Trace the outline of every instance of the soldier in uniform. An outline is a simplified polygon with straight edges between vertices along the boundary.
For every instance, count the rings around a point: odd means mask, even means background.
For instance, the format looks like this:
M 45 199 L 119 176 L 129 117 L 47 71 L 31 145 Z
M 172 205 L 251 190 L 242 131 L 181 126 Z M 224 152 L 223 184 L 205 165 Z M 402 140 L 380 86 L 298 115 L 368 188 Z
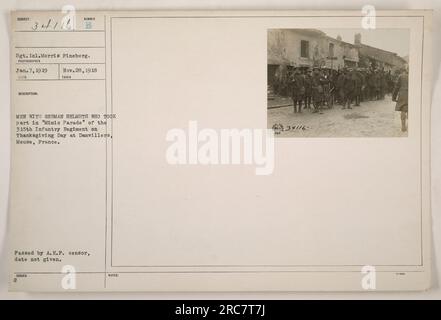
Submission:
M 366 100 L 366 74 L 364 69 L 359 69 L 358 74 L 360 78 L 361 83 L 360 94 L 360 102 L 362 102 Z
M 387 86 L 387 94 L 389 94 L 393 92 L 394 86 L 394 82 L 392 76 L 391 71 L 389 70 L 386 76 Z
M 374 73 L 374 77 L 373 75 L 374 81 L 374 100 L 379 100 L 380 98 L 380 75 L 378 70 L 375 70 Z
M 315 67 L 313 68 L 312 83 L 313 101 L 314 111 L 312 112 L 317 112 L 321 109 L 323 97 L 323 96 L 322 75 L 319 68 Z
M 354 70 L 350 69 L 348 70 L 350 71 L 345 74 L 344 83 L 344 91 L 345 99 L 342 110 L 343 109 L 352 109 L 351 106 L 352 101 L 354 97 L 355 87 L 356 87 L 355 82 L 355 76 L 353 76 L 353 71 Z
M 330 86 L 328 103 L 329 103 L 331 108 L 332 108 L 335 102 L 336 92 L 337 81 L 338 75 L 337 71 L 333 69 L 331 69 L 330 72 L 329 80 Z
M 369 100 L 374 100 L 375 98 L 375 75 L 373 70 L 370 70 L 368 75 L 367 82 L 367 86 L 369 98 Z
M 386 91 L 386 75 L 384 71 L 382 70 L 379 74 L 379 98 L 382 100 L 384 100 Z
M 339 103 L 343 106 L 344 106 L 345 102 L 344 85 L 345 81 L 345 76 L 346 70 L 344 69 L 343 68 L 337 77 L 336 84 L 336 88 L 338 96 Z
M 402 128 L 400 129 L 404 132 L 407 131 L 407 127 L 408 107 L 408 74 L 407 69 L 404 69 L 398 78 L 393 91 L 392 100 L 396 101 L 396 105 L 395 110 L 401 112 L 401 124 Z
M 361 75 L 359 71 L 355 69 L 354 68 L 351 72 L 351 76 L 354 88 L 352 94 L 353 98 L 355 101 L 355 106 L 360 106 L 361 92 L 362 82 Z
M 292 78 L 291 85 L 292 83 L 292 96 L 294 111 L 294 113 L 301 113 L 302 109 L 302 102 L 304 98 L 305 93 L 304 78 L 299 69 L 295 69 L 294 74 Z
M 305 70 L 304 78 L 305 94 L 304 96 L 305 108 L 311 109 L 312 95 L 312 76 L 311 74 L 312 72 L 309 68 Z
M 331 73 L 329 69 L 322 69 L 320 82 L 321 82 L 323 89 L 322 105 L 324 106 L 326 102 L 326 107 L 330 108 L 330 101 L 331 81 Z

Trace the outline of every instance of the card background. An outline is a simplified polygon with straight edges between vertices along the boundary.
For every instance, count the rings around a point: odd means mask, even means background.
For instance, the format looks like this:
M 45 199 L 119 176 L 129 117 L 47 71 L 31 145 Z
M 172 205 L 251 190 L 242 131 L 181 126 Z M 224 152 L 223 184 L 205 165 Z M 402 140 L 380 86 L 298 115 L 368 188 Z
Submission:
M 439 222 L 437 215 L 439 211 L 440 199 L 436 197 L 436 193 L 439 189 L 440 178 L 439 173 L 439 168 L 436 164 L 441 163 L 439 155 L 439 146 L 440 140 L 435 137 L 441 137 L 439 126 L 439 111 L 434 106 L 432 115 L 433 123 L 432 136 L 433 134 L 432 155 L 433 193 L 434 239 L 439 238 Z M 0 110 L 2 125 L 1 144 L 2 148 L 1 159 L 2 178 L 8 176 L 9 124 L 9 102 L 8 79 L 2 79 L 1 93 L 2 105 Z M 436 106 L 439 99 L 439 95 L 436 89 L 439 85 L 437 81 L 439 64 L 439 53 L 439 42 L 436 42 L 436 34 L 434 31 L 434 43 L 435 51 L 433 65 L 434 69 L 433 90 L 433 105 Z M 440 293 L 437 284 L 437 277 L 434 277 L 435 288 L 427 293 L 417 294 L 382 294 L 368 295 L 376 298 L 383 297 L 433 297 Z M 2 9 L 58 9 L 54 0 L 52 7 L 49 1 L 47 1 L 44 8 L 24 5 L 20 2 L 16 5 L 8 3 L 2 4 Z M 6 218 L 7 196 L 8 182 L 4 179 L 1 180 L 2 196 L 2 214 L 3 222 Z M 3 22 L 2 32 L 6 37 L 2 37 L 1 48 L 1 52 L 5 52 L 4 57 L 8 56 L 8 48 L 7 39 L 6 22 Z M 334 9 L 342 9 L 343 2 L 334 1 L 330 2 L 323 1 L 316 4 L 317 8 L 323 9 L 323 4 L 329 8 L 332 4 Z M 78 4 L 79 8 L 83 9 L 94 8 L 101 8 L 96 4 L 91 1 L 86 2 L 82 1 L 72 1 L 73 4 Z M 5 295 L 5 297 L 47 297 L 51 295 L 30 295 L 14 293 Z M 1 64 L 1 68 L 5 75 L 9 73 L 9 59 L 2 59 Z M 310 297 L 315 296 L 310 294 L 293 294 L 291 295 L 270 295 L 273 297 L 290 297 L 294 298 L 299 297 Z M 150 297 L 172 297 L 177 295 L 164 295 L 140 294 L 137 296 Z M 434 30 L 439 30 L 439 16 L 435 11 L 434 22 Z M 427 5 L 427 7 L 434 6 L 436 2 L 428 1 L 424 1 L 419 4 L 421 6 Z M 2 289 L 6 288 L 6 271 L 2 273 Z M 360 295 L 348 294 L 341 294 L 332 297 L 360 297 Z M 316 9 L 309 3 L 305 3 L 303 8 Z M 285 4 L 276 8 L 279 9 L 287 8 L 289 4 Z M 5 265 L 7 259 L 2 258 L 2 269 Z M 4 226 L 7 224 L 2 224 L 3 228 L 1 232 L 4 240 Z M 390 1 L 387 3 L 392 6 L 398 2 Z M 141 6 L 135 2 L 131 4 L 138 8 Z M 194 0 L 194 6 L 203 5 Z M 317 297 L 329 297 L 329 295 L 314 295 Z M 199 295 L 191 294 L 185 296 L 202 297 Z M 170 4 L 169 8 L 176 8 L 176 4 Z M 214 297 L 225 297 L 225 295 L 210 295 Z M 262 297 L 259 295 L 247 295 L 251 297 Z M 260 8 L 265 7 L 265 3 L 261 2 Z M 246 9 L 256 8 L 256 1 L 254 7 L 246 7 Z M 390 8 L 388 7 L 381 7 L 379 2 L 377 8 Z M 2 257 L 6 255 L 5 250 L 3 250 Z M 375 6 L 377 1 L 371 1 Z M 439 257 L 439 254 L 434 256 L 434 258 Z M 108 5 L 105 9 L 111 9 Z M 436 244 L 434 250 L 438 250 Z M 74 298 L 77 295 L 69 295 Z M 145 1 L 143 7 L 147 6 Z M 214 5 L 213 9 L 218 8 Z M 363 297 L 368 296 L 364 293 Z M 6 14 L 1 17 L 5 18 Z M 233 297 L 236 295 L 228 295 Z
M 421 42 L 415 35 L 422 25 L 422 18 L 377 18 L 377 28 L 413 27 L 411 35 L 411 68 L 410 87 L 414 89 L 410 104 L 418 107 L 410 109 L 408 138 L 276 138 L 274 173 L 267 176 L 254 176 L 254 166 L 244 165 L 228 166 L 169 166 L 165 158 L 165 151 L 170 144 L 164 140 L 168 129 L 176 128 L 187 129 L 189 120 L 197 120 L 200 128 L 266 128 L 266 58 L 267 28 L 283 28 L 337 26 L 344 19 L 345 27 L 359 24 L 359 18 L 234 18 L 202 19 L 175 18 L 159 19 L 114 17 L 112 25 L 112 88 L 113 111 L 119 118 L 113 122 L 113 266 L 198 265 L 257 265 L 306 266 L 421 265 L 421 248 L 420 155 L 417 151 L 420 143 L 420 83 L 418 70 L 421 66 Z M 136 243 L 158 243 L 158 246 L 135 246 Z

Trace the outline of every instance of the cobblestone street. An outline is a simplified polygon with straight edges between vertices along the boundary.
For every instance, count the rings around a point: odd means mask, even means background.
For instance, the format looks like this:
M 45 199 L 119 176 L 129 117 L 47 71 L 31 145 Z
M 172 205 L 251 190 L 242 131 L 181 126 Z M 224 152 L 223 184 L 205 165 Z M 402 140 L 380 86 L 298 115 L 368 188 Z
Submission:
M 359 107 L 352 105 L 352 109 L 346 109 L 342 110 L 342 106 L 337 104 L 331 109 L 324 109 L 318 113 L 313 113 L 308 110 L 303 110 L 302 113 L 294 113 L 292 105 L 276 108 L 268 109 L 268 128 L 272 128 L 275 124 L 284 129 L 275 137 L 403 137 L 407 136 L 407 132 L 401 132 L 400 112 L 395 111 L 395 102 L 391 101 L 391 96 L 387 95 L 385 100 L 371 101 L 362 102 Z

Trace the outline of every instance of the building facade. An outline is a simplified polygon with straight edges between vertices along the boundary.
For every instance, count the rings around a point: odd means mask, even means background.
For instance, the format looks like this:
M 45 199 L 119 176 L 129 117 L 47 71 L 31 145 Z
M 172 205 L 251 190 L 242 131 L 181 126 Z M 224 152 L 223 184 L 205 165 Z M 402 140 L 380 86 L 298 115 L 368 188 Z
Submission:
M 399 56 L 395 53 L 387 51 L 377 48 L 373 47 L 363 44 L 359 44 L 358 48 L 359 52 L 360 60 L 360 67 L 370 68 L 377 69 L 394 72 L 406 66 L 407 62 L 405 59 Z
M 359 60 L 358 49 L 355 45 L 327 36 L 323 31 L 312 29 L 270 29 L 268 32 L 268 78 L 270 83 L 277 79 L 281 82 L 290 69 L 300 67 L 312 67 L 329 68 L 337 70 L 346 67 L 357 67 Z
M 327 67 L 335 69 L 343 68 L 350 65 L 355 67 L 358 62 L 358 48 L 354 45 L 328 36 L 323 32 L 318 30 L 306 29 L 270 29 L 268 32 L 268 64 L 279 65 L 283 64 L 293 67 Z
M 354 35 L 354 44 L 342 41 L 339 37 L 337 39 L 327 36 L 324 32 L 314 29 L 268 29 L 267 53 L 268 59 L 268 84 L 279 81 L 283 81 L 287 76 L 289 70 L 293 68 L 302 67 L 314 67 L 329 68 L 337 70 L 347 67 L 357 67 L 381 69 L 387 71 L 395 71 L 406 65 L 406 60 L 402 58 L 395 53 L 362 44 L 360 34 Z

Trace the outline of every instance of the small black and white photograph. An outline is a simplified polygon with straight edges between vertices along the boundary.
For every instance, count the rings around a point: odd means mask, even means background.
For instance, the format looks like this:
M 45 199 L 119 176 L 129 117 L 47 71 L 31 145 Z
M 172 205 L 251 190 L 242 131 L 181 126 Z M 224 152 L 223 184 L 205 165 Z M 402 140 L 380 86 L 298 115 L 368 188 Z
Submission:
M 409 48 L 410 34 L 408 29 L 360 29 L 269 29 L 267 35 L 267 124 L 269 129 L 273 129 L 275 137 L 408 137 L 408 94 Z

